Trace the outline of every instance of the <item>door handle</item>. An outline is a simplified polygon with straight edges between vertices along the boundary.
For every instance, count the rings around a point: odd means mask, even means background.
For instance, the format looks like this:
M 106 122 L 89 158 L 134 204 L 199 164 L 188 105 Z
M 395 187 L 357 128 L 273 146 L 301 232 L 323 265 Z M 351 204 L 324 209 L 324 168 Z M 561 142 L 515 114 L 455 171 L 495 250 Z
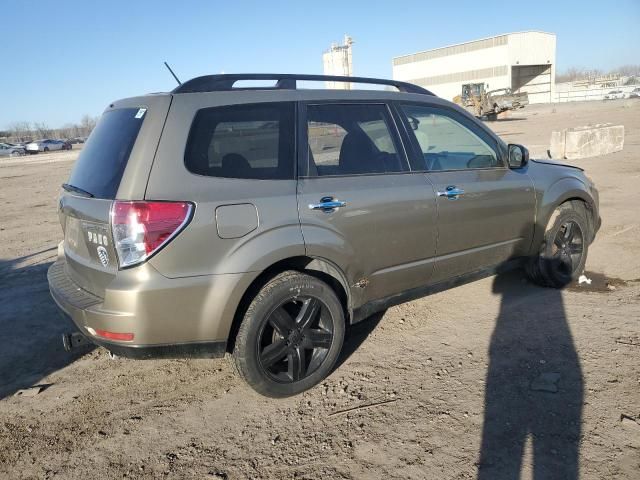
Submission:
M 320 203 L 314 204 L 309 204 L 309 209 L 316 210 L 321 210 L 328 213 L 333 211 L 338 208 L 347 206 L 347 202 L 337 200 L 330 196 L 326 196 L 321 198 Z
M 445 197 L 451 200 L 454 200 L 465 193 L 464 190 L 460 189 L 453 185 L 446 187 L 445 191 L 441 191 L 437 192 L 438 196 L 443 197 Z

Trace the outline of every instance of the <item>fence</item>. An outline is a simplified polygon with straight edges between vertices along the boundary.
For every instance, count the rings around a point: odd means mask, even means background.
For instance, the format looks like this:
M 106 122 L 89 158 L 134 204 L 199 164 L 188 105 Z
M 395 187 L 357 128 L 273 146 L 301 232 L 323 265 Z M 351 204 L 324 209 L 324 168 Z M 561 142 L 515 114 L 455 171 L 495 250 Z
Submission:
M 567 90 L 563 91 L 556 89 L 554 103 L 577 101 L 599 100 L 603 100 L 605 95 L 612 91 L 622 91 L 627 99 L 630 93 L 636 88 L 640 87 L 640 85 L 632 85 L 630 86 L 608 87 L 599 87 Z

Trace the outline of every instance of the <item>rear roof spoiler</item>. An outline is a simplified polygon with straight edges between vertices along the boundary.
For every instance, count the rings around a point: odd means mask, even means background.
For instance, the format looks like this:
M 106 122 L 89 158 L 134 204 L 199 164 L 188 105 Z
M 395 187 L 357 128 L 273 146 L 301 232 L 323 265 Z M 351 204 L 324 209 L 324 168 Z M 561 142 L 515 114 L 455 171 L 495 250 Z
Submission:
M 224 74 L 200 76 L 187 81 L 174 89 L 171 93 L 188 93 L 222 91 L 234 90 L 234 82 L 245 80 L 275 80 L 276 84 L 272 87 L 264 87 L 236 88 L 240 90 L 276 90 L 280 89 L 297 90 L 297 81 L 324 81 L 369 84 L 393 86 L 401 92 L 429 95 L 435 96 L 432 92 L 419 86 L 405 82 L 393 80 L 361 77 L 322 75 L 292 74 L 261 74 Z

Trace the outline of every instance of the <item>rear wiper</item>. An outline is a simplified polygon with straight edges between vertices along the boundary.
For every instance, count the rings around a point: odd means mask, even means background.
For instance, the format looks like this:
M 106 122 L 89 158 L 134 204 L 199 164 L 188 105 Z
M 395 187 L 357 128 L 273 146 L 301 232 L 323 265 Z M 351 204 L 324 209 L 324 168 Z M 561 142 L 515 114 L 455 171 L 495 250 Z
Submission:
M 76 193 L 82 196 L 92 198 L 95 196 L 94 195 L 87 191 L 83 189 L 67 183 L 63 183 L 62 188 L 66 191 Z

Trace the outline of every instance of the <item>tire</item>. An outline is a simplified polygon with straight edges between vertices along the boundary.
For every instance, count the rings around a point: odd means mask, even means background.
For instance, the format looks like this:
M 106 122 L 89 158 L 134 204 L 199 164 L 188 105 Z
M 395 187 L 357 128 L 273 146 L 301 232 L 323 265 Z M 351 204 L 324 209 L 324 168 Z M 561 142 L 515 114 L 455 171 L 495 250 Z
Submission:
M 45 152 L 49 152 L 49 148 L 48 147 L 44 147 L 43 151 Z
M 533 282 L 545 287 L 562 288 L 574 281 L 583 273 L 587 257 L 589 244 L 594 236 L 585 204 L 580 201 L 570 201 L 562 204 L 554 211 L 549 220 L 544 234 L 544 238 L 537 255 L 529 260 L 526 266 L 526 274 Z
M 345 316 L 341 302 L 331 287 L 317 278 L 295 271 L 286 271 L 276 276 L 261 288 L 248 307 L 238 331 L 232 356 L 232 360 L 238 373 L 256 392 L 269 397 L 279 398 L 298 394 L 318 384 L 331 372 L 340 353 L 344 339 L 345 329 Z

